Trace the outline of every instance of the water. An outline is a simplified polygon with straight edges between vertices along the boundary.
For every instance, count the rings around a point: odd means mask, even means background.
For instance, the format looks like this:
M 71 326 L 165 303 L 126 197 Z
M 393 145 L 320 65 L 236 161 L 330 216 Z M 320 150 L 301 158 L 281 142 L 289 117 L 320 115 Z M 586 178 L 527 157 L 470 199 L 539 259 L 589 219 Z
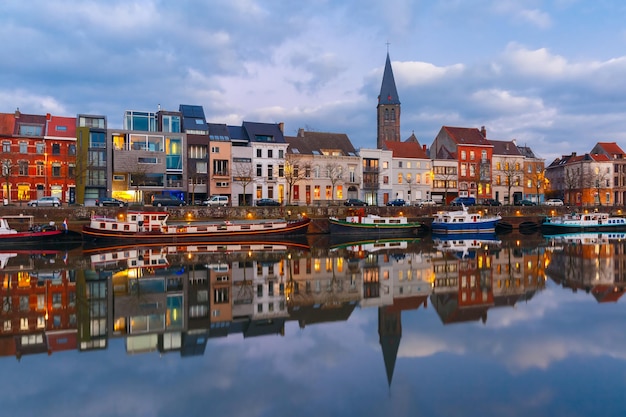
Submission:
M 485 241 L 434 241 L 431 236 L 415 241 L 391 241 L 362 243 L 329 241 L 328 237 L 311 237 L 306 241 L 235 245 L 93 248 L 59 248 L 55 250 L 0 253 L 0 270 L 3 274 L 0 402 L 4 415 L 23 416 L 436 416 L 612 416 L 626 413 L 623 396 L 626 376 L 623 293 L 626 263 L 626 244 L 622 236 L 593 234 L 549 239 L 539 235 L 498 236 Z

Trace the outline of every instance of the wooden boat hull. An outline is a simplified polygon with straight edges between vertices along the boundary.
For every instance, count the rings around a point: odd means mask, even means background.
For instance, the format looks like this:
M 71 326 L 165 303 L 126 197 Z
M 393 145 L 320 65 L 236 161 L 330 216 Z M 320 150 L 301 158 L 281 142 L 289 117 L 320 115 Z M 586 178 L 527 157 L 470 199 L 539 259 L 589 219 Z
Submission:
M 359 235 L 365 237 L 395 237 L 399 236 L 414 237 L 419 234 L 421 227 L 421 223 L 411 223 L 388 225 L 390 224 L 373 224 L 353 223 L 336 219 L 329 219 L 330 234 Z
M 85 240 L 108 241 L 114 241 L 131 240 L 138 243 L 161 242 L 165 243 L 170 242 L 186 242 L 220 240 L 227 238 L 234 239 L 242 238 L 249 239 L 258 239 L 260 240 L 267 239 L 267 235 L 275 237 L 283 236 L 284 237 L 303 234 L 307 232 L 310 222 L 309 218 L 301 220 L 287 223 L 285 227 L 265 230 L 231 230 L 227 228 L 222 231 L 195 232 L 189 233 L 180 232 L 174 233 L 167 233 L 155 230 L 138 232 L 125 232 L 121 230 L 102 230 L 88 226 L 83 227 L 82 233 Z

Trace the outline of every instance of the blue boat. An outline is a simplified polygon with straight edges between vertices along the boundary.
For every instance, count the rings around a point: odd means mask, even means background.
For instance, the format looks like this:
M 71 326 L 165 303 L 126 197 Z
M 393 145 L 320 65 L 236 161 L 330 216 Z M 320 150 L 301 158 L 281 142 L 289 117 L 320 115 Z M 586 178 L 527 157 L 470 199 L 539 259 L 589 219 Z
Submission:
M 465 205 L 462 205 L 462 210 L 450 211 L 439 211 L 435 216 L 431 225 L 432 234 L 440 234 L 491 233 L 495 233 L 497 226 L 501 219 L 501 215 L 484 215 L 480 212 L 476 212 L 470 213 Z

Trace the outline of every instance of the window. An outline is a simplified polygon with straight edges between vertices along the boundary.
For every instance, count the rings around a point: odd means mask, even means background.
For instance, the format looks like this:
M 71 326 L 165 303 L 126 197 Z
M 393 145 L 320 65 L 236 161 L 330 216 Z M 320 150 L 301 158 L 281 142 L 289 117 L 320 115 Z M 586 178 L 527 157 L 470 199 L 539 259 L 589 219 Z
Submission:
M 400 172 L 398 175 L 398 184 L 402 184 L 403 182 L 403 176 Z
M 256 176 L 258 177 L 262 177 L 262 166 L 261 164 L 257 164 L 256 167 Z
M 74 144 L 70 144 L 68 147 L 68 155 L 76 155 L 76 145 Z
M 273 151 L 272 149 L 268 149 L 267 154 L 268 154 L 268 158 L 273 158 Z
M 211 148 L 211 153 L 218 153 L 220 152 L 220 148 L 218 146 L 214 146 L 212 147 Z
M 61 153 L 60 148 L 60 144 L 56 143 L 52 144 L 52 155 L 60 155 Z
M 319 200 L 321 197 L 321 190 L 319 185 L 315 185 L 314 188 L 314 199 Z
M 306 178 L 310 178 L 311 176 L 311 170 L 310 166 L 306 166 L 305 169 L 305 176 Z
M 28 153 L 28 144 L 25 142 L 20 142 L 19 145 L 19 152 L 23 154 L 24 154 Z
M 189 150 L 189 158 L 198 159 L 206 159 L 207 155 L 207 148 L 206 146 L 198 145 L 192 145 L 188 148 Z
M 37 161 L 36 164 L 36 171 L 35 175 L 38 176 L 43 176 L 44 174 L 44 162 L 42 161 Z
M 257 186 L 256 191 L 256 198 L 258 199 L 262 198 L 262 186 Z
M 207 162 L 203 161 L 197 161 L 196 164 L 196 174 L 207 174 L 207 166 L 208 166 Z
M 19 175 L 25 176 L 28 175 L 28 161 L 19 161 Z
M 90 138 L 89 147 L 92 148 L 106 148 L 106 142 L 105 133 L 103 132 L 90 132 Z
M 258 149 L 257 148 L 256 153 L 257 158 L 261 158 L 262 156 L 262 149 Z
M 283 159 L 284 157 L 284 149 L 283 151 L 282 149 L 278 151 L 278 157 L 279 159 Z
M 224 176 L 228 175 L 228 161 L 226 160 L 214 160 L 213 163 L 213 174 L 216 175 Z
M 475 151 L 471 150 L 473 151 L 470 151 L 470 160 L 475 160 Z
M 487 159 L 487 152 L 486 150 L 482 150 L 481 153 L 481 159 L 484 161 L 488 160 Z
M 279 165 L 278 170 L 278 177 L 282 178 L 283 176 L 284 178 L 284 165 Z
M 43 126 L 39 125 L 23 125 L 23 124 L 19 126 L 19 134 L 22 136 L 42 136 L 43 128 Z
M 461 153 L 461 160 L 465 160 L 467 159 L 467 155 L 465 150 L 462 150 Z
M 3 141 L 2 144 L 2 148 L 3 152 L 7 153 L 11 152 L 11 143 L 8 141 Z
M 273 165 L 269 164 L 267 168 L 267 174 L 268 180 L 273 180 Z
M 383 169 L 388 169 L 388 161 L 383 161 Z
M 398 161 L 398 168 L 403 168 L 403 163 L 402 161 Z
M 326 188 L 326 200 L 331 200 L 332 198 L 332 187 L 329 185 L 327 185 Z
M 52 166 L 52 176 L 55 177 L 60 177 L 61 175 L 61 164 L 59 163 L 54 163 Z
M 43 143 L 36 143 L 36 153 L 39 154 L 44 154 L 45 152 L 45 144 Z
M 268 194 L 268 198 L 272 199 L 273 197 L 274 199 L 274 190 L 273 186 L 268 186 L 267 192 Z
M 143 164 L 157 164 L 158 162 L 157 158 L 155 157 L 139 157 L 138 159 L 138 163 Z

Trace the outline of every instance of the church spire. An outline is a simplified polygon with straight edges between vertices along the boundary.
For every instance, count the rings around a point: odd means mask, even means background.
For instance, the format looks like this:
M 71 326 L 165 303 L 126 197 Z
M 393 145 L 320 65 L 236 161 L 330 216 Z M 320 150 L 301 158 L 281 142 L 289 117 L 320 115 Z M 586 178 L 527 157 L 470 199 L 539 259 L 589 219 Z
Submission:
M 387 53 L 386 61 L 380 93 L 378 98 L 380 106 L 382 104 L 387 105 L 400 105 L 399 98 L 391 65 L 389 54 Z
M 386 61 L 383 76 L 380 93 L 378 97 L 377 114 L 377 148 L 382 149 L 385 141 L 401 141 L 400 134 L 400 102 L 391 65 L 389 53 L 387 51 Z

